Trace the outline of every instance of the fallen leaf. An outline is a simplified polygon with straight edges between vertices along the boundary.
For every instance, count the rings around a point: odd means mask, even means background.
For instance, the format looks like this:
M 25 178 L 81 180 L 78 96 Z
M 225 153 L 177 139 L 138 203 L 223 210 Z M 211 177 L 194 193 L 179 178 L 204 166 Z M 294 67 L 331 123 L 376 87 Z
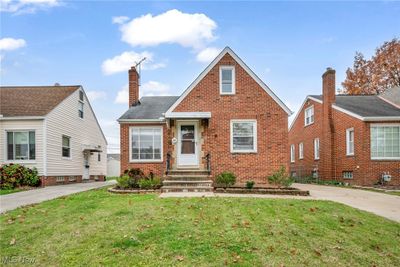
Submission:
M 16 239 L 14 238 L 12 238 L 9 244 L 13 246 L 14 245 L 16 244 Z
M 184 257 L 180 255 L 176 256 L 176 259 L 181 262 L 182 261 L 184 260 Z
M 321 252 L 316 249 L 314 249 L 314 253 L 315 252 L 317 256 L 322 256 Z

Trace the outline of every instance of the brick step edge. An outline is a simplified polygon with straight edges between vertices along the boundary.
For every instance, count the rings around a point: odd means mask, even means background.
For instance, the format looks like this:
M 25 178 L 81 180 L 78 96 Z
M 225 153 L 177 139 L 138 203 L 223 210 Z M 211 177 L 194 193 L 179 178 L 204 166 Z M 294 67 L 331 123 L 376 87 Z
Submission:
M 174 192 L 213 192 L 213 188 L 212 187 L 202 188 L 201 187 L 199 188 L 192 187 L 186 188 L 179 188 L 176 187 L 172 188 L 161 188 L 161 192 L 163 193 Z
M 122 194 L 140 194 L 157 193 L 161 193 L 161 189 L 153 189 L 149 190 L 141 189 L 124 189 L 112 188 L 108 188 L 107 192 Z

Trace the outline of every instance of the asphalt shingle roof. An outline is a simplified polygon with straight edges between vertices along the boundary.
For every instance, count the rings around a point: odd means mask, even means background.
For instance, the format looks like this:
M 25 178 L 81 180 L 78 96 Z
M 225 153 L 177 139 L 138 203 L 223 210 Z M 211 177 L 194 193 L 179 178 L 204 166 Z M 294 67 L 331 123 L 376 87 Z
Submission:
M 400 106 L 400 86 L 398 87 L 396 87 L 388 89 L 380 95 L 383 98 L 387 100 L 396 105 Z
M 129 110 L 124 113 L 119 119 L 158 119 L 163 116 L 162 114 L 166 112 L 179 97 L 179 96 L 149 96 L 140 98 L 140 104 L 130 107 Z
M 335 105 L 339 107 L 347 110 L 363 117 L 383 117 L 400 116 L 400 109 L 390 104 L 382 99 L 376 95 L 336 95 Z M 322 95 L 309 95 L 312 97 L 322 100 Z
M 43 116 L 47 114 L 66 98 L 81 87 L 77 85 L 75 86 L 3 86 L 0 87 L 0 113 L 3 117 L 26 116 Z

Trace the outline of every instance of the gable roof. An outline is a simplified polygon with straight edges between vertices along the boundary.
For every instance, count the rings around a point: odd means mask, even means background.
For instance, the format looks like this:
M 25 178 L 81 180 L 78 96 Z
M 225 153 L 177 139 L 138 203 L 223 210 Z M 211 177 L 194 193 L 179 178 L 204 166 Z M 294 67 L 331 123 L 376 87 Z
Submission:
M 259 84 L 279 105 L 289 116 L 293 113 L 274 93 L 247 65 L 235 54 L 231 48 L 227 46 L 220 53 L 205 69 L 189 86 L 181 95 L 173 105 L 168 109 L 166 113 L 171 113 L 179 104 L 196 86 L 208 73 L 222 58 L 227 53 L 232 56 L 235 61 Z
M 163 115 L 170 107 L 180 96 L 147 96 L 141 98 L 138 104 L 129 108 L 129 110 L 124 113 L 117 121 L 132 120 L 147 120 L 145 121 L 153 120 L 158 121 L 163 120 Z
M 72 86 L 0 86 L 0 116 L 7 117 L 30 116 L 45 116 L 66 98 L 81 87 L 80 85 L 76 85 Z
M 400 86 L 396 87 L 390 88 L 386 90 L 381 94 L 380 93 L 379 97 L 392 104 L 395 105 L 400 108 Z
M 337 95 L 335 103 L 333 105 L 339 108 L 346 110 L 359 116 L 364 118 L 373 117 L 400 117 L 400 109 L 393 105 L 382 99 L 377 95 Z M 322 101 L 322 95 L 311 96 Z

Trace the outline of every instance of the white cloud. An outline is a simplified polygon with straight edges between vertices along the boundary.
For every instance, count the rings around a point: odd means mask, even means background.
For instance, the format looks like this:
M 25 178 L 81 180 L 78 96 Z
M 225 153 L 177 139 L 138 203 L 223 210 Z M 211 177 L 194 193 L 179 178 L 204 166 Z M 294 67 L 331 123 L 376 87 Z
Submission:
M 129 100 L 129 89 L 128 84 L 124 86 L 123 87 L 120 91 L 119 90 L 116 97 L 114 103 L 121 104 L 128 104 Z
M 122 40 L 133 46 L 154 46 L 167 43 L 171 44 L 175 43 L 185 47 L 190 47 L 198 49 L 202 48 L 207 43 L 215 39 L 214 31 L 217 27 L 217 24 L 211 19 L 204 14 L 197 13 L 191 14 L 174 9 L 161 14 L 153 16 L 152 14 L 148 14 L 131 20 L 131 21 L 121 25 L 120 30 L 122 33 Z
M 98 100 L 105 100 L 107 96 L 105 92 L 103 91 L 87 91 L 86 93 L 90 101 L 93 101 L 91 102 Z
M 9 51 L 18 49 L 22 47 L 26 46 L 26 41 L 23 39 L 6 38 L 2 38 L 1 40 L 0 38 L 0 51 Z
M 167 65 L 164 63 L 153 63 L 153 54 L 149 52 L 145 51 L 140 53 L 137 53 L 133 51 L 126 51 L 119 55 L 109 59 L 105 60 L 102 64 L 102 70 L 105 75 L 109 75 L 129 70 L 130 68 L 142 59 L 145 58 L 147 59 L 141 65 L 142 69 L 151 69 L 151 70 L 165 67 Z
M 210 63 L 221 51 L 221 49 L 213 47 L 209 47 L 202 50 L 197 54 L 196 59 L 200 62 L 206 63 Z
M 129 17 L 125 16 L 117 16 L 112 18 L 112 23 L 115 24 L 122 24 L 128 21 L 129 19 Z
M 170 85 L 155 81 L 148 81 L 140 86 L 139 91 L 139 95 L 140 97 L 145 96 L 161 96 L 170 95 Z M 118 104 L 128 104 L 129 98 L 129 89 L 128 84 L 124 86 L 123 86 L 121 90 L 119 91 L 118 92 L 114 102 Z
M 61 5 L 61 1 L 59 0 L 0 0 L 0 11 L 2 12 L 6 12 L 18 14 L 27 13 L 34 13 L 38 10 L 46 9 L 57 6 Z

